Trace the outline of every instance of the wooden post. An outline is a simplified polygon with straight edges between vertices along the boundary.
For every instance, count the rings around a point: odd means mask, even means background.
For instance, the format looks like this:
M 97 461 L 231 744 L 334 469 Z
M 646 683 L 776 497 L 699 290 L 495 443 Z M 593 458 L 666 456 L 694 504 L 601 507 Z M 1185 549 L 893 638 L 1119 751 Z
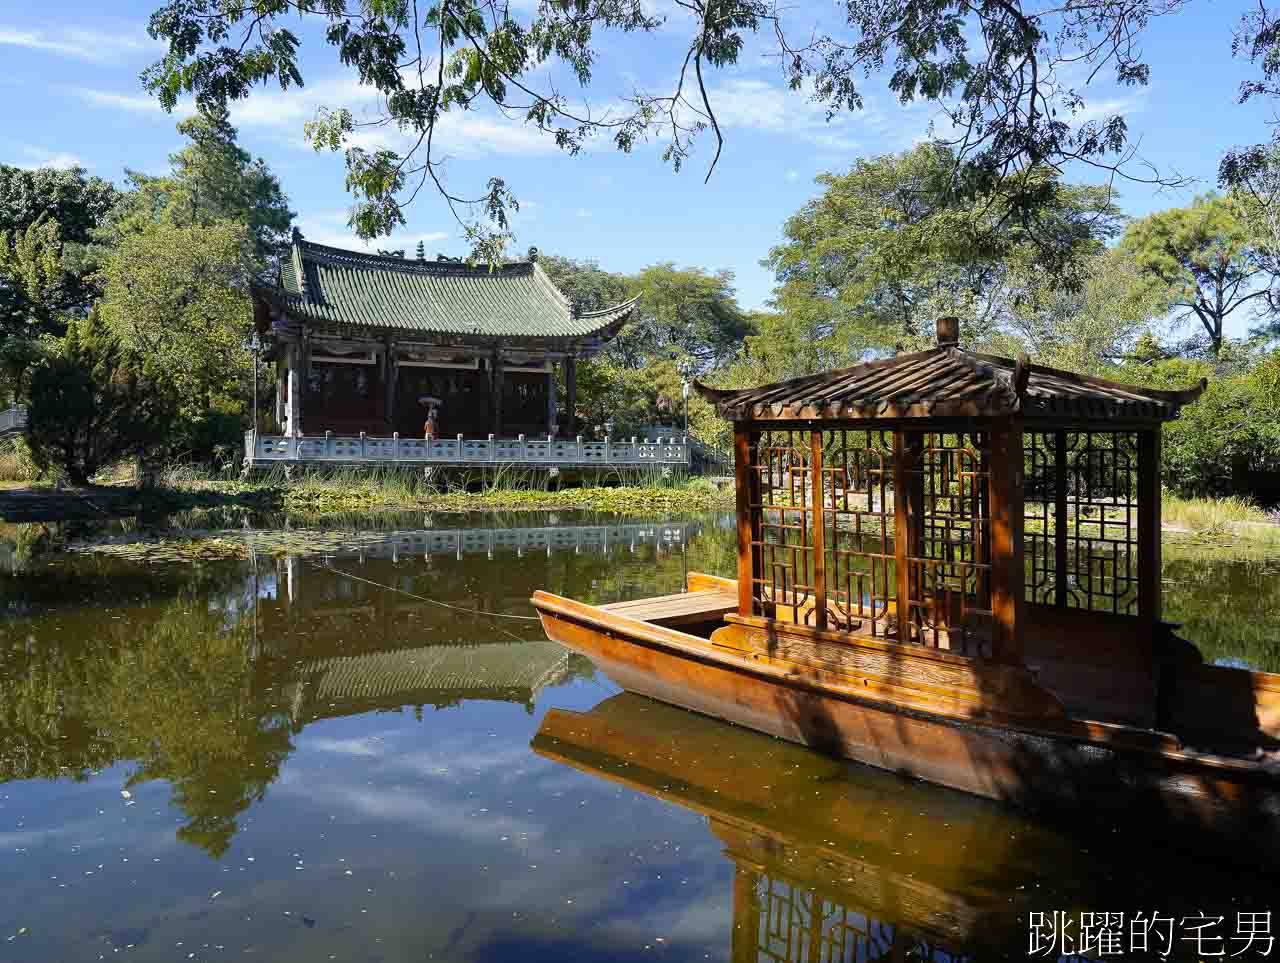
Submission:
M 731 938 L 731 963 L 757 963 L 759 956 L 760 903 L 757 893 L 759 875 L 754 869 L 735 860 L 735 872 L 733 886 L 733 928 Z
M 919 434 L 914 432 L 910 434 L 899 428 L 894 431 L 894 451 L 893 466 L 896 592 L 896 608 L 898 640 L 903 643 L 911 642 L 911 548 L 919 530 L 919 501 L 912 497 L 919 458 Z
M 1055 446 L 1054 470 L 1055 492 L 1054 525 L 1055 606 L 1066 607 L 1068 599 L 1068 522 L 1067 508 L 1069 467 L 1067 453 L 1068 434 L 1064 429 L 1054 432 Z
M 1155 624 L 1162 619 L 1161 544 L 1161 467 L 1162 447 L 1161 428 L 1158 424 L 1154 429 L 1138 432 L 1138 495 L 1138 615 L 1146 628 L 1154 633 Z
M 278 352 L 277 363 L 277 388 L 275 402 L 275 422 L 280 431 L 285 428 L 287 420 L 287 402 L 288 382 L 287 365 L 288 351 L 287 347 Z
M 751 464 L 751 456 L 758 440 L 758 434 L 741 425 L 735 425 L 734 441 L 735 447 L 736 512 L 738 557 L 737 570 L 739 606 L 739 615 L 752 616 L 754 609 L 754 580 L 758 577 L 759 559 L 753 548 L 759 521 L 756 507 L 759 503 L 759 479 Z
M 502 360 L 500 352 L 495 350 L 491 356 L 490 363 L 490 387 L 493 435 L 500 438 L 503 433 L 504 375 Z
M 286 417 L 287 427 L 286 434 L 291 437 L 297 437 L 301 435 L 302 425 L 301 381 L 299 367 L 300 363 L 300 346 L 296 343 L 292 343 L 287 350 L 288 365 L 287 376 L 287 402 Z
M 547 431 L 549 440 L 554 438 L 558 424 L 556 378 L 554 361 L 550 361 L 549 365 L 547 393 L 548 399 L 547 417 L 548 421 Z
M 396 428 L 396 411 L 398 384 L 398 367 L 394 343 L 388 336 L 384 346 L 385 359 L 384 368 L 385 390 L 384 396 L 385 416 L 388 429 L 394 432 Z
M 566 408 L 564 429 L 568 435 L 576 435 L 578 430 L 576 419 L 576 355 L 570 354 L 565 358 Z
M 992 659 L 1011 664 L 1021 664 L 1023 660 L 1022 627 L 1021 615 L 1025 590 L 1025 576 L 1023 556 L 1023 463 L 1022 424 L 1017 418 L 1011 420 L 990 432 L 991 468 L 989 481 L 991 494 L 991 568 L 990 573 L 993 620 Z
M 824 511 L 825 495 L 822 440 L 822 430 L 815 429 L 811 432 L 810 445 L 811 504 L 810 519 L 812 526 L 814 612 L 815 628 L 826 629 L 828 620 L 827 603 Z

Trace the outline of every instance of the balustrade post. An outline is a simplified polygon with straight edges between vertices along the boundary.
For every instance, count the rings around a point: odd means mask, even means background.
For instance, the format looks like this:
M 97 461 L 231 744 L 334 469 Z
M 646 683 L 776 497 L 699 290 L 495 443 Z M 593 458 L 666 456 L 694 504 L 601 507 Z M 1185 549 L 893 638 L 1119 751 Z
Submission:
M 392 434 L 393 447 L 392 448 L 392 461 L 398 460 L 399 456 L 399 432 L 395 430 Z
M 495 441 L 495 435 L 492 433 L 488 433 L 488 452 L 490 461 L 496 460 Z
M 576 459 L 578 463 L 583 463 L 584 459 L 583 452 L 583 436 L 577 434 L 576 439 Z
M 333 432 L 330 430 L 325 430 L 325 438 L 324 457 L 333 457 Z
M 611 435 L 606 434 L 604 441 L 605 443 L 604 456 L 605 463 L 611 463 Z
M 458 461 L 464 461 L 464 437 L 463 433 L 459 433 L 456 435 L 457 447 L 457 453 L 456 457 Z
M 360 456 L 361 460 L 367 460 L 366 447 L 366 432 L 362 430 L 359 434 L 360 448 Z

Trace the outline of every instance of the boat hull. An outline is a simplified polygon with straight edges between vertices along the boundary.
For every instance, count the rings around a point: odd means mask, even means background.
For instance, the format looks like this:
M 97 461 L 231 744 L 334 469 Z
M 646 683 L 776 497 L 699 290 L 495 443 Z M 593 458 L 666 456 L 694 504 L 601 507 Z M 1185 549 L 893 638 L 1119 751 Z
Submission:
M 540 593 L 534 600 L 548 637 L 587 657 L 620 688 L 860 763 L 1030 809 L 1102 814 L 1142 807 L 1144 813 L 1161 814 L 1176 823 L 1245 837 L 1280 855 L 1280 786 L 1270 769 L 1232 760 L 1196 758 L 1115 740 L 1103 742 L 1036 728 L 948 718 L 837 692 L 810 674 L 789 676 L 715 647 L 707 640 L 641 623 L 631 624 L 579 603 Z

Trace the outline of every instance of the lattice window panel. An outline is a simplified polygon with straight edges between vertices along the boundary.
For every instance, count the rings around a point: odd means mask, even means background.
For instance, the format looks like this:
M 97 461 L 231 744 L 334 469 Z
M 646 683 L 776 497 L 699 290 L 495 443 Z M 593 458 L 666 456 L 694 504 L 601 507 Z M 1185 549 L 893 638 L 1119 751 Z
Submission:
M 813 521 L 810 433 L 806 431 L 775 430 L 762 433 L 752 451 L 751 469 L 754 474 L 751 498 L 754 613 L 758 615 L 812 625 L 814 596 Z
M 782 879 L 759 874 L 755 884 L 759 915 L 755 930 L 755 958 L 758 963 L 869 963 L 880 960 L 945 959 L 959 961 L 967 958 L 953 955 L 942 947 L 934 947 L 895 924 L 872 917 Z M 751 927 L 752 920 L 735 920 L 736 925 Z
M 1057 434 L 1053 432 L 1024 432 L 1024 533 L 1025 599 L 1029 602 L 1053 604 L 1056 596 L 1057 470 Z
M 1134 432 L 1075 432 L 1059 431 L 1024 434 L 1026 598 L 1031 602 L 1119 614 L 1137 614 L 1139 589 L 1138 433 Z
M 1085 432 L 1067 434 L 1066 606 L 1122 614 L 1136 614 L 1138 601 L 1138 437 L 1136 432 L 1093 433 Z
M 842 430 L 823 434 L 823 469 L 826 503 L 823 512 L 828 624 L 831 629 L 858 631 L 880 638 L 892 635 L 888 602 L 896 596 L 892 431 Z
M 919 447 L 906 474 L 911 491 L 907 497 L 920 504 L 920 523 L 909 546 L 910 586 L 906 640 L 967 655 L 989 655 L 991 618 L 990 595 L 989 437 L 984 433 L 928 433 L 908 438 L 907 444 L 918 443 Z

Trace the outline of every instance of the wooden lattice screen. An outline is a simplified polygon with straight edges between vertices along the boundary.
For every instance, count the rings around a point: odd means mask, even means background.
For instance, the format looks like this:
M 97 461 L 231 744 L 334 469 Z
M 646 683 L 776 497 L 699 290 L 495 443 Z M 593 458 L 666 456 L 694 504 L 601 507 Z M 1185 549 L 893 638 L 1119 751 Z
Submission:
M 961 963 L 969 957 L 936 945 L 900 925 L 866 914 L 827 897 L 812 889 L 738 864 L 735 891 L 733 960 L 737 963 L 869 963 L 880 960 L 924 960 L 947 959 Z
M 751 576 L 748 614 L 816 628 L 838 630 L 976 655 L 991 653 L 991 566 L 989 437 L 982 433 L 896 433 L 884 430 L 833 429 L 761 431 L 746 448 L 745 506 L 748 510 Z
M 901 493 L 900 506 L 916 505 L 910 514 L 919 520 L 908 532 L 909 581 L 906 594 L 909 601 L 906 631 L 899 633 L 901 639 L 972 655 L 989 654 L 991 631 L 991 562 L 989 436 L 978 433 L 904 433 L 904 442 L 910 460 L 905 472 L 907 491 Z
M 826 556 L 827 615 L 829 627 L 849 631 L 858 629 L 874 637 L 888 637 L 894 634 L 889 604 L 896 594 L 893 477 L 893 433 L 879 430 L 840 430 L 823 433 L 822 461 L 827 501 L 824 512 L 824 545 Z
M 1139 613 L 1141 583 L 1139 557 L 1144 525 L 1140 493 L 1139 465 L 1142 440 L 1140 432 L 1054 432 L 1027 432 L 1024 437 L 1026 524 L 1024 543 L 1027 560 L 1025 590 L 1029 602 L 1133 616 Z

